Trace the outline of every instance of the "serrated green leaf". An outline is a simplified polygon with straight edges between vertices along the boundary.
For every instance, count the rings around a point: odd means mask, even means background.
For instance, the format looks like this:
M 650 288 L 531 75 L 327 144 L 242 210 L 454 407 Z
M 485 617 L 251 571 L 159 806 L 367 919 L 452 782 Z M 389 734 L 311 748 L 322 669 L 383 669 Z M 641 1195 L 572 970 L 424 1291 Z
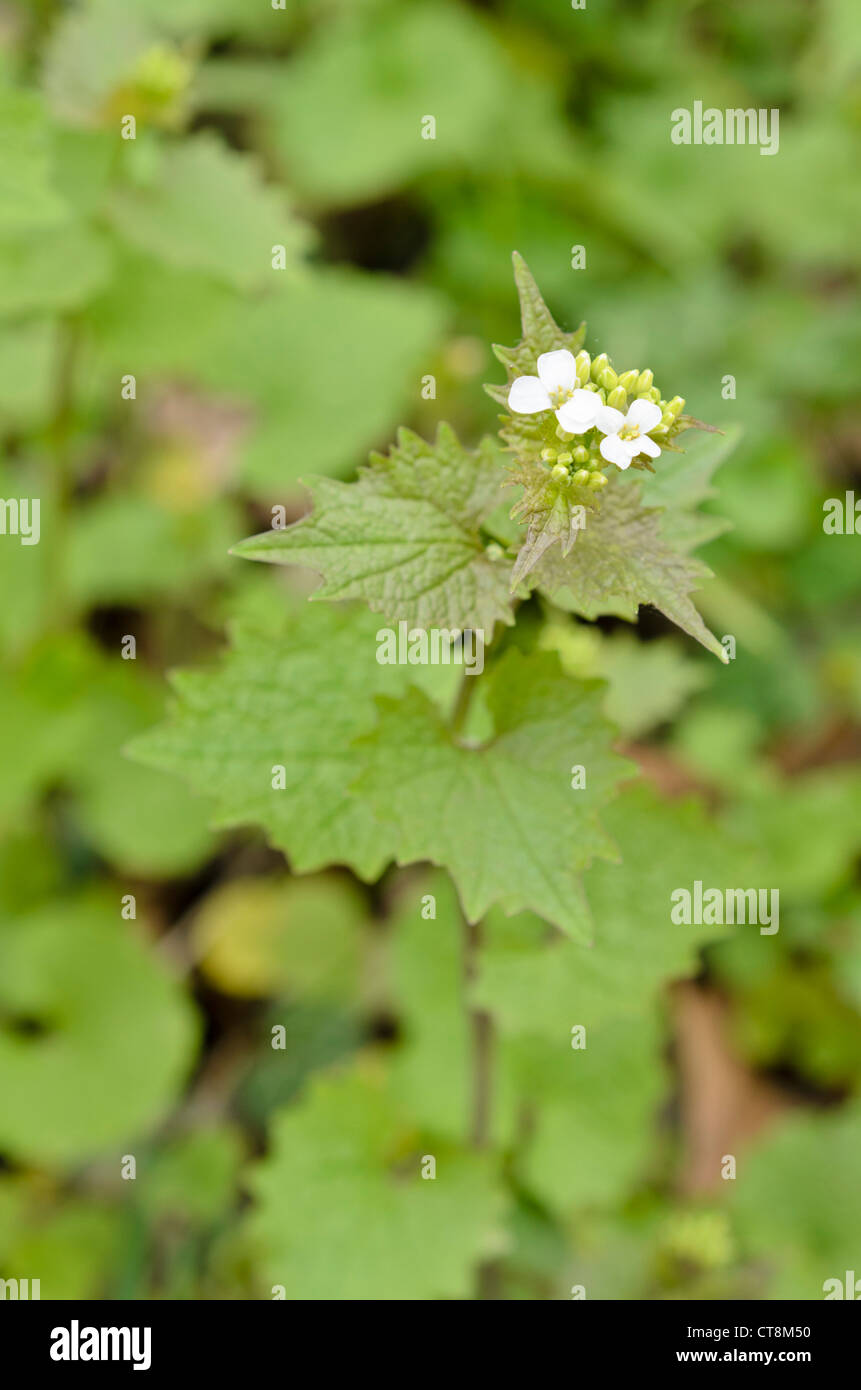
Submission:
M 628 766 L 611 751 L 612 731 L 600 715 L 600 695 L 594 686 L 572 683 L 562 676 L 557 658 L 545 653 L 528 658 L 510 650 L 488 675 L 488 702 L 495 733 L 483 748 L 459 745 L 426 697 L 412 690 L 401 702 L 381 701 L 380 725 L 360 744 L 368 765 L 355 787 L 389 829 L 400 864 L 427 859 L 450 870 L 469 920 L 476 921 L 496 902 L 512 913 L 528 907 L 581 940 L 591 934 L 578 874 L 595 856 L 612 857 L 615 848 L 598 821 L 598 810 L 608 799 Z M 583 765 L 587 771 L 587 787 L 572 790 L 572 765 Z
M 661 511 L 643 507 L 637 485 L 616 485 L 607 489 L 599 511 L 591 515 L 567 558 L 557 550 L 546 552 L 533 573 L 533 582 L 557 604 L 590 620 L 608 614 L 635 621 L 640 604 L 650 604 L 726 663 L 726 654 L 715 636 L 706 627 L 689 597 L 712 573 L 702 563 L 672 548 L 661 536 Z
M 139 189 L 128 184 L 111 195 L 107 213 L 116 231 L 131 245 L 174 266 L 204 271 L 239 288 L 249 290 L 275 284 L 279 273 L 272 266 L 273 246 L 285 246 L 288 271 L 296 268 L 309 238 L 305 230 L 291 215 L 282 190 L 264 184 L 255 160 L 231 150 L 207 131 L 167 149 L 153 184 Z
M 513 590 L 533 571 L 543 555 L 558 542 L 563 557 L 568 555 L 577 538 L 578 531 L 586 524 L 586 509 L 595 510 L 594 492 L 551 477 L 548 469 L 533 461 L 526 461 L 511 472 L 510 483 L 523 487 L 522 494 L 510 513 L 513 519 L 527 522 L 527 535 L 520 547 L 512 573 L 511 584 Z
M 481 1258 L 499 1248 L 502 1198 L 487 1161 L 451 1150 L 436 1142 L 429 1151 L 408 1119 L 400 1115 L 380 1082 L 350 1074 L 316 1082 L 305 1101 L 275 1116 L 270 1154 L 252 1173 L 255 1202 L 251 1228 L 262 1253 L 263 1274 L 268 1283 L 285 1287 L 287 1299 L 362 1300 L 469 1298 L 474 1294 L 475 1267 Z M 430 1152 L 438 1160 L 435 1180 L 421 1178 L 421 1155 Z
M 559 327 L 548 308 L 532 275 L 521 255 L 514 251 L 513 256 L 514 274 L 520 305 L 522 329 L 522 339 L 515 347 L 507 348 L 495 345 L 494 350 L 498 358 L 508 370 L 510 380 L 523 374 L 534 373 L 537 356 L 543 353 L 564 348 L 576 355 L 585 340 L 586 326 L 582 322 L 575 331 L 567 332 Z
M 301 874 L 333 863 L 346 863 L 364 878 L 375 878 L 392 854 L 390 839 L 361 800 L 349 794 L 349 788 L 364 766 L 364 757 L 352 748 L 353 740 L 370 730 L 376 719 L 374 695 L 402 693 L 410 679 L 416 680 L 416 668 L 378 664 L 375 621 L 370 614 L 347 607 L 320 607 L 278 621 L 270 631 L 239 629 L 233 649 L 215 672 L 184 673 L 176 677 L 177 701 L 171 722 L 136 740 L 130 751 L 146 763 L 181 775 L 198 791 L 214 799 L 218 825 L 256 824 L 289 856 L 292 868 Z M 285 767 L 285 787 L 272 789 L 273 767 Z
M 395 622 L 402 620 L 421 628 L 478 629 L 490 637 L 497 622 L 513 623 L 508 587 L 509 564 L 488 558 L 478 527 L 498 502 L 501 472 L 495 450 L 489 440 L 475 452 L 464 450 L 451 430 L 441 425 L 433 446 L 404 429 L 389 456 L 374 455 L 356 483 L 346 484 L 318 478 L 312 485 L 313 513 L 288 529 L 275 530 L 239 543 L 233 552 L 246 558 L 286 564 L 303 564 L 322 573 L 323 583 L 314 596 L 321 599 L 360 598 Z
M 595 863 L 585 880 L 586 895 L 596 924 L 595 942 L 588 948 L 547 932 L 546 924 L 531 915 L 506 922 L 497 911 L 489 915 L 474 1002 L 490 1011 L 506 1036 L 541 1036 L 561 1048 L 569 1047 L 571 1028 L 580 1023 L 588 1029 L 606 1021 L 651 1010 L 668 982 L 695 972 L 700 948 L 706 941 L 725 939 L 733 928 L 672 923 L 672 891 L 692 887 L 694 880 L 721 886 L 743 871 L 744 861 L 694 802 L 665 804 L 644 783 L 627 789 L 602 815 L 608 830 L 621 848 L 620 864 Z
M 494 345 L 493 352 L 507 370 L 508 385 L 489 384 L 485 388 L 489 395 L 502 406 L 506 408 L 510 384 L 521 375 L 535 375 L 538 356 L 548 351 L 567 349 L 576 355 L 585 340 L 586 326 L 583 322 L 574 332 L 566 332 L 558 326 L 543 299 L 536 283 L 522 257 L 515 251 L 513 257 L 515 281 L 519 296 L 523 336 L 519 344 L 510 348 Z M 518 455 L 535 458 L 545 446 L 559 443 L 555 435 L 556 419 L 544 412 L 534 415 L 506 414 L 500 434 L 510 450 Z

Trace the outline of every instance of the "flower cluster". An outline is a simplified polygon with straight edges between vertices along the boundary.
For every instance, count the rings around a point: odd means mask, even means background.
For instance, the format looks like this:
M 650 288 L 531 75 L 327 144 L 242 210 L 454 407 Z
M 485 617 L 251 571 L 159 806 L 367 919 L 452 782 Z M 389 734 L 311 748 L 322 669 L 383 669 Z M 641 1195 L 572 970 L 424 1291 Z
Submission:
M 661 455 L 661 444 L 678 432 L 685 401 L 679 397 L 663 401 L 650 370 L 633 369 L 617 375 L 605 353 L 592 359 L 586 350 L 575 355 L 563 348 L 541 354 L 537 360 L 537 375 L 518 376 L 513 382 L 508 393 L 508 407 L 514 414 L 536 415 L 552 411 L 556 421 L 555 435 L 563 445 L 542 448 L 541 457 L 557 478 L 570 477 L 575 482 L 598 490 L 609 481 L 602 470 L 606 462 L 625 470 L 642 455 L 651 460 Z M 577 439 L 577 444 L 570 448 L 565 445 Z

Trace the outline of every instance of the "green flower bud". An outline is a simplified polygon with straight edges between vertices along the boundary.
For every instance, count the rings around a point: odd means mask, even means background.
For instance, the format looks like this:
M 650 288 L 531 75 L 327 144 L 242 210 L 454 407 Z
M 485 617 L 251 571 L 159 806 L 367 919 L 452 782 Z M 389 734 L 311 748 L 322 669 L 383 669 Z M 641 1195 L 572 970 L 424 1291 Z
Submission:
M 656 405 L 660 399 L 660 393 L 657 387 L 652 387 L 647 390 L 641 390 L 638 394 L 638 399 L 643 399 L 654 402 Z
M 604 371 L 610 364 L 609 358 L 607 353 L 602 353 L 591 361 L 591 377 L 594 382 L 599 382 Z
M 549 447 L 542 449 L 540 457 L 543 461 L 548 463 L 555 462 L 557 455 L 557 450 L 553 448 Z
M 573 482 L 579 485 L 584 485 L 588 483 L 590 476 L 589 470 L 582 468 L 576 471 L 573 476 Z
M 668 404 L 667 409 L 674 419 L 677 419 L 684 409 L 685 403 L 685 399 L 676 395 Z
M 582 385 L 589 380 L 591 368 L 591 360 L 590 355 L 586 350 L 581 350 L 576 356 L 575 363 L 578 379 Z
M 597 490 L 602 488 L 607 485 L 608 481 L 606 475 L 601 472 L 594 471 L 589 474 L 588 481 L 589 488 L 593 490 Z
M 654 376 L 651 370 L 647 369 L 639 374 L 637 382 L 637 390 L 639 394 L 649 391 L 653 384 Z
M 557 479 L 563 479 L 568 477 L 568 470 L 565 464 L 558 461 L 551 470 L 551 476 Z
M 557 465 L 568 465 L 572 463 L 573 459 L 572 453 L 568 452 L 562 452 L 558 454 Z
M 601 374 L 600 379 L 600 383 L 606 390 L 611 391 L 615 388 L 618 382 L 618 375 L 612 367 L 607 367 Z
M 497 542 L 492 542 L 485 548 L 485 555 L 488 560 L 495 562 L 503 558 L 504 552 L 501 546 Z
M 673 422 L 671 420 L 668 424 L 664 418 L 660 423 L 649 431 L 649 434 L 653 436 L 662 436 L 667 434 Z
M 626 392 L 632 394 L 636 391 L 639 378 L 639 373 L 635 368 L 624 373 L 619 376 L 618 383 Z
M 627 392 L 620 384 L 609 392 L 607 399 L 607 404 L 612 407 L 624 411 L 627 401 Z
M 589 458 L 589 451 L 584 445 L 578 445 L 573 451 L 573 459 L 577 464 L 581 465 L 587 462 Z

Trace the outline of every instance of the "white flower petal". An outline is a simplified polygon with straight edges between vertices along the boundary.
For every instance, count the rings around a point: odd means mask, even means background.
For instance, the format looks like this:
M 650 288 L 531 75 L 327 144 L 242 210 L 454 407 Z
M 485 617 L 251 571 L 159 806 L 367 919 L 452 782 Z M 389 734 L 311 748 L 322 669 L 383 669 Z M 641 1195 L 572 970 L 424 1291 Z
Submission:
M 619 409 L 601 404 L 598 409 L 596 417 L 596 425 L 605 435 L 613 435 L 617 433 L 625 422 L 625 417 Z
M 556 417 L 562 427 L 570 433 L 583 434 L 594 426 L 597 412 L 600 405 L 600 398 L 594 393 L 583 390 L 576 390 L 570 399 L 557 409 Z
M 523 376 L 516 379 L 512 384 L 508 398 L 508 408 L 516 413 L 534 414 L 551 408 L 551 401 L 548 392 L 537 376 Z
M 577 383 L 576 363 L 573 355 L 566 348 L 542 354 L 537 358 L 537 372 L 543 386 L 550 392 L 558 389 L 573 390 Z
M 577 414 L 571 407 L 571 402 L 566 402 L 563 406 L 556 410 L 555 415 L 560 426 L 568 433 L 574 435 L 584 434 L 594 426 L 594 419 Z
M 601 397 L 596 393 L 579 387 L 573 392 L 569 403 L 576 407 L 579 414 L 595 418 L 598 410 L 601 406 Z
M 634 400 L 628 410 L 625 423 L 639 427 L 643 434 L 654 428 L 662 420 L 662 412 L 656 403 L 646 400 Z
M 633 456 L 630 441 L 620 439 L 617 434 L 609 434 L 601 441 L 600 452 L 607 461 L 615 464 L 621 469 L 627 469 L 630 465 Z
M 637 452 L 641 454 L 644 453 L 653 458 L 660 457 L 661 450 L 657 443 L 647 435 L 642 435 L 632 442 L 639 446 Z

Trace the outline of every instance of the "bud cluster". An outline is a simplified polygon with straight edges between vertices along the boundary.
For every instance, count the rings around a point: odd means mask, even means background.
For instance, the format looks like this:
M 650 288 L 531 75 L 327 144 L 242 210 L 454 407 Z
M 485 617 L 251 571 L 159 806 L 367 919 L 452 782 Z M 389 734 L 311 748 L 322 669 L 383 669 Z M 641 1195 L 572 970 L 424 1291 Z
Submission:
M 578 388 L 594 393 L 600 403 L 625 413 L 635 400 L 644 400 L 657 404 L 661 411 L 661 420 L 648 433 L 662 448 L 687 426 L 680 422 L 685 405 L 685 400 L 677 395 L 667 400 L 655 384 L 653 371 L 634 368 L 617 373 L 607 353 L 603 352 L 593 358 L 586 350 L 580 350 L 575 357 Z M 600 451 L 602 432 L 595 427 L 580 435 L 573 435 L 557 422 L 552 411 L 542 417 L 537 450 L 541 462 L 546 465 L 553 478 L 559 480 L 567 479 L 577 485 L 598 491 L 608 483 L 607 464 Z M 634 466 L 650 467 L 640 459 Z

